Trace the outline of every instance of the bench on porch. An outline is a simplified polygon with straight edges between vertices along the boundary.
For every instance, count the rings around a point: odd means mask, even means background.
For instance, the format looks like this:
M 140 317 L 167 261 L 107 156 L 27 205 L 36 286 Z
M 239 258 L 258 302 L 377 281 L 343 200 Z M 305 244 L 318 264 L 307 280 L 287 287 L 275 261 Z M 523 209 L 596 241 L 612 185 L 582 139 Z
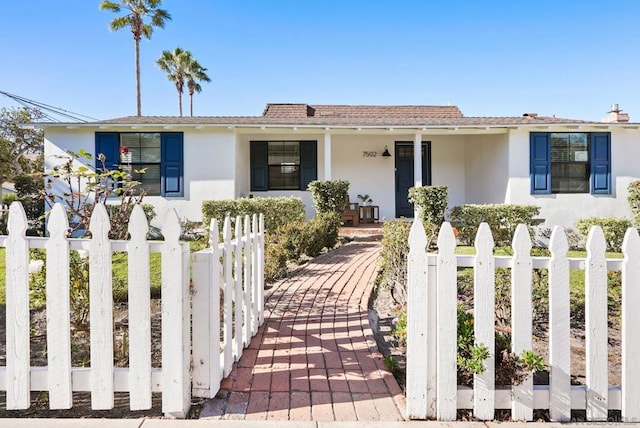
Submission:
M 349 203 L 348 198 L 345 203 L 345 207 L 343 212 L 341 216 L 341 220 L 344 225 L 350 224 L 354 227 L 358 227 L 359 223 L 359 204 L 350 202 Z

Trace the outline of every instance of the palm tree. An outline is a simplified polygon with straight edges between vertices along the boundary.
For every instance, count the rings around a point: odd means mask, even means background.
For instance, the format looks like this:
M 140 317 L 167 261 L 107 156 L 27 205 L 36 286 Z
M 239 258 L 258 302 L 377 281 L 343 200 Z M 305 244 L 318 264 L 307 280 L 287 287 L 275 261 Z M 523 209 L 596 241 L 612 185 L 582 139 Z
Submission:
M 161 70 L 165 71 L 169 80 L 174 82 L 178 93 L 179 109 L 179 115 L 183 117 L 182 104 L 182 95 L 184 91 L 184 84 L 188 74 L 189 67 L 193 60 L 189 51 L 186 51 L 179 47 L 176 47 L 173 52 L 169 51 L 163 51 L 161 57 L 156 62 Z
M 111 21 L 110 28 L 113 32 L 128 27 L 129 27 L 133 35 L 135 46 L 136 91 L 137 97 L 137 115 L 141 116 L 140 64 L 140 51 L 139 47 L 142 36 L 150 39 L 154 27 L 163 28 L 166 20 L 172 19 L 170 15 L 165 9 L 159 9 L 162 0 L 122 0 L 118 2 L 103 0 L 100 5 L 100 10 L 108 10 L 118 14 L 123 9 L 127 10 L 128 14 L 118 17 Z M 148 23 L 144 21 L 147 17 L 150 19 Z
M 202 67 L 196 59 L 192 59 L 187 72 L 187 83 L 188 91 L 190 98 L 190 116 L 193 116 L 193 96 L 195 92 L 201 93 L 202 87 L 197 81 L 210 82 L 211 80 L 206 73 L 207 69 Z

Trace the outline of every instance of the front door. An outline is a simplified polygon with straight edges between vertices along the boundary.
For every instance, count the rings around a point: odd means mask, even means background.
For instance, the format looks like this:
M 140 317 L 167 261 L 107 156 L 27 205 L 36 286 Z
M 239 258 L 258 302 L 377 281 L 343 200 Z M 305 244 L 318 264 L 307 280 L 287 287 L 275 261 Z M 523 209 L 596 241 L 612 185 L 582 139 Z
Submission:
M 396 218 L 405 217 L 413 217 L 414 213 L 414 209 L 408 200 L 408 190 L 415 185 L 414 174 L 414 143 L 410 141 L 397 141 L 395 144 L 395 182 Z M 431 159 L 430 142 L 422 142 L 422 181 L 423 185 L 431 185 Z

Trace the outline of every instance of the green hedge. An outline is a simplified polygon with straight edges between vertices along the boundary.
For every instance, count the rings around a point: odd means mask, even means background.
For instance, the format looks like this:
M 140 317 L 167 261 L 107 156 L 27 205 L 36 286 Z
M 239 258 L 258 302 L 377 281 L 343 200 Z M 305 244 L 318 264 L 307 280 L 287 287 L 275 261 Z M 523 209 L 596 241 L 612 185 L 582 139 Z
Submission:
M 316 180 L 309 183 L 308 188 L 312 196 L 314 208 L 316 209 L 317 213 L 331 213 L 331 212 L 342 215 L 348 198 L 349 182 L 344 180 L 336 180 L 320 181 Z
M 272 282 L 287 276 L 288 272 L 287 261 L 297 262 L 303 254 L 312 257 L 319 256 L 324 248 L 331 249 L 336 246 L 338 239 L 338 230 L 340 226 L 340 217 L 333 213 L 322 213 L 306 222 L 300 221 L 295 221 L 282 226 L 266 234 L 265 251 L 265 282 Z
M 423 186 L 421 187 L 413 187 L 409 189 L 409 202 L 416 205 L 421 208 L 420 212 L 423 223 L 432 224 L 439 227 L 444 220 L 445 212 L 448 202 L 448 186 Z
M 265 230 L 274 230 L 289 223 L 297 221 L 304 221 L 305 217 L 305 206 L 301 199 L 296 197 L 285 197 L 259 198 L 241 198 L 233 200 L 226 200 L 204 201 L 202 205 L 203 222 L 206 228 L 210 223 L 212 218 L 216 218 L 221 223 L 228 214 L 232 217 L 250 215 L 264 213 Z
M 466 205 L 453 207 L 450 213 L 450 219 L 453 226 L 457 229 L 460 241 L 465 245 L 473 245 L 480 223 L 485 222 L 490 226 L 494 241 L 495 246 L 510 246 L 517 225 L 521 223 L 531 227 L 537 223 L 532 219 L 540 213 L 540 207 L 532 205 L 500 204 L 487 204 L 483 205 L 471 204 Z
M 607 247 L 607 251 L 617 252 L 621 252 L 622 243 L 626 232 L 628 228 L 633 227 L 631 221 L 625 218 L 605 217 L 590 217 L 592 218 L 583 219 L 578 222 L 576 226 L 579 232 L 586 237 L 593 226 L 600 226 L 603 230 Z
M 640 227 L 640 180 L 632 181 L 628 186 L 628 197 L 627 199 L 633 214 L 633 218 L 635 227 Z

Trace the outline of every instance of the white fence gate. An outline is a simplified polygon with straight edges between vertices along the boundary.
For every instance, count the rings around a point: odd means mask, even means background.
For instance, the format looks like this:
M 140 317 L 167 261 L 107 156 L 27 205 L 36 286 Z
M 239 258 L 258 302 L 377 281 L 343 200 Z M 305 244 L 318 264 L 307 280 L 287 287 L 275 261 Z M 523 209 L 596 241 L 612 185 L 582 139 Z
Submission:
M 438 236 L 438 254 L 425 253 L 427 240 L 421 221 L 414 221 L 411 231 L 408 273 L 407 398 L 407 414 L 410 419 L 456 420 L 457 409 L 473 409 L 475 417 L 482 420 L 492 420 L 496 409 L 510 409 L 513 420 L 532 421 L 534 409 L 548 409 L 552 421 L 569 421 L 572 409 L 585 411 L 589 421 L 607 421 L 607 410 L 621 410 L 622 419 L 627 422 L 640 421 L 640 365 L 637 360 L 640 350 L 640 239 L 636 229 L 628 229 L 623 245 L 624 259 L 605 259 L 606 244 L 601 227 L 593 227 L 587 239 L 587 255 L 585 259 L 567 258 L 568 244 L 562 227 L 554 227 L 549 246 L 551 257 L 532 257 L 530 253 L 532 246 L 527 227 L 519 224 L 513 240 L 513 256 L 495 256 L 493 239 L 488 225 L 484 222 L 479 228 L 475 242 L 476 256 L 455 255 L 456 241 L 451 224 L 443 223 Z M 532 349 L 532 303 L 532 269 L 548 269 L 549 309 L 549 385 L 534 385 L 531 377 L 519 385 L 503 390 L 495 387 L 495 268 L 511 268 L 511 319 L 512 351 L 516 353 Z M 474 269 L 474 326 L 476 343 L 482 343 L 491 351 L 483 373 L 474 376 L 473 389 L 457 385 L 456 353 L 457 349 L 457 267 L 470 267 Z M 570 308 L 569 269 L 585 269 L 585 297 L 586 385 L 571 385 Z M 607 270 L 619 270 L 622 275 L 622 303 L 621 312 L 622 362 L 621 385 L 609 386 L 608 379 Z
M 6 366 L 0 366 L 0 390 L 6 391 L 8 410 L 30 408 L 30 391 L 48 391 L 50 409 L 69 409 L 73 406 L 72 391 L 91 392 L 92 409 L 111 409 L 114 405 L 114 392 L 129 392 L 131 410 L 151 409 L 152 392 L 162 392 L 162 411 L 166 416 L 184 418 L 189 410 L 192 392 L 197 396 L 214 396 L 220 385 L 220 360 L 229 367 L 262 321 L 263 299 L 264 235 L 263 218 L 254 216 L 251 229 L 248 217 L 244 219 L 244 234 L 241 219 L 236 220 L 235 238 L 231 238 L 229 218 L 225 219 L 224 242 L 218 245 L 217 223 L 212 224 L 211 249 L 194 254 L 193 289 L 190 289 L 189 244 L 179 242 L 180 222 L 176 214 L 170 215 L 162 231 L 165 241 L 146 241 L 147 221 L 141 206 L 134 207 L 129 224 L 130 241 L 108 240 L 110 224 L 106 209 L 101 205 L 96 206 L 90 223 L 91 239 L 66 239 L 69 226 L 64 208 L 57 203 L 52 210 L 48 223 L 49 238 L 26 237 L 27 221 L 24 210 L 18 202 L 11 204 L 8 227 L 9 236 L 0 236 L 0 247 L 6 247 Z M 90 332 L 90 367 L 72 367 L 70 335 L 69 266 L 71 250 L 86 250 L 89 258 Z M 46 249 L 47 367 L 30 367 L 29 249 Z M 112 260 L 113 252 L 128 252 L 129 367 L 114 367 Z M 162 359 L 160 368 L 152 367 L 151 352 L 150 280 L 150 253 L 161 253 Z M 225 306 L 223 321 L 224 339 L 220 341 L 220 290 L 223 290 Z M 232 298 L 235 303 L 235 314 L 230 313 Z

